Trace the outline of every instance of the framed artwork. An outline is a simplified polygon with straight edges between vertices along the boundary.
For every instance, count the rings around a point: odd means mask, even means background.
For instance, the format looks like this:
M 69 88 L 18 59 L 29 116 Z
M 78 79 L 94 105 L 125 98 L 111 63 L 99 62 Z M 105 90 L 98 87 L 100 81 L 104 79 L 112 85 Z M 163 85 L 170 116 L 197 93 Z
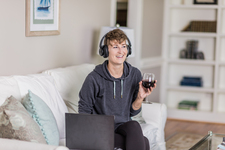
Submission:
M 194 4 L 217 4 L 217 0 L 194 0 Z
M 60 17 L 60 0 L 26 0 L 26 36 L 38 36 L 55 35 L 59 35 L 60 33 L 59 27 Z

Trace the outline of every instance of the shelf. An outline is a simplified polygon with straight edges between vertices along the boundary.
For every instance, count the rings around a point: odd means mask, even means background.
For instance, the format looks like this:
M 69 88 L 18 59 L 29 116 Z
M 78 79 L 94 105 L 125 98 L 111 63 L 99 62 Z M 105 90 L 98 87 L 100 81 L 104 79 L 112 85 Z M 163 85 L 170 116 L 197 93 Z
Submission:
M 221 89 L 218 89 L 218 93 L 225 93 L 225 88 Z
M 215 65 L 215 61 L 206 60 L 202 60 L 190 59 L 169 59 L 168 62 L 171 63 L 181 64 L 192 65 Z
M 170 33 L 169 36 L 176 36 L 191 37 L 207 37 L 216 38 L 217 34 L 215 33 L 209 33 L 195 32 L 178 32 L 176 33 Z M 224 35 L 225 37 L 225 34 Z
M 172 0 L 168 1 L 164 1 L 164 23 L 163 44 L 162 42 L 164 60 L 163 67 L 163 76 L 161 82 L 167 84 L 162 86 L 162 93 L 160 101 L 166 103 L 168 108 L 168 117 L 176 119 L 191 120 L 211 122 L 225 123 L 225 120 L 221 120 L 225 114 L 225 91 L 225 25 L 225 0 L 217 2 L 219 4 L 203 5 L 198 5 L 192 4 L 191 0 Z M 202 28 L 203 24 L 198 26 L 193 23 L 191 27 L 190 24 L 193 21 L 216 21 L 217 23 L 215 32 L 195 32 L 187 31 L 183 32 L 184 29 L 188 29 L 198 31 L 197 27 Z M 180 57 L 181 51 L 193 48 L 196 50 L 203 53 L 205 60 L 187 59 L 181 59 Z M 183 110 L 177 109 L 177 106 L 181 100 L 195 100 L 200 101 L 198 111 L 188 110 Z M 184 76 L 197 77 L 202 77 L 203 87 L 187 86 L 180 86 L 180 82 Z M 214 24 L 209 24 L 204 27 L 208 27 L 215 28 Z M 189 44 L 191 40 L 195 40 L 199 42 Z
M 177 112 L 185 113 L 189 112 L 198 114 L 203 112 L 206 113 L 204 112 L 209 113 L 213 112 L 212 111 L 208 111 L 196 110 L 189 110 L 174 108 L 168 108 L 172 113 L 172 111 Z
M 212 88 L 196 87 L 186 86 L 168 86 L 167 89 L 168 90 L 182 91 L 189 92 L 202 92 L 213 93 L 214 91 L 214 89 Z
M 184 120 L 184 116 L 185 116 L 185 120 L 200 121 L 206 122 L 210 122 L 225 123 L 225 120 L 220 118 L 224 118 L 225 113 L 215 113 L 207 111 L 194 111 L 186 110 L 174 109 L 168 108 L 168 112 L 167 116 L 168 118 L 179 119 Z
M 223 66 L 225 65 L 225 62 L 220 62 L 219 64 Z
M 217 5 L 170 5 L 169 8 L 175 8 L 178 9 L 176 8 L 185 9 L 217 9 L 220 7 Z

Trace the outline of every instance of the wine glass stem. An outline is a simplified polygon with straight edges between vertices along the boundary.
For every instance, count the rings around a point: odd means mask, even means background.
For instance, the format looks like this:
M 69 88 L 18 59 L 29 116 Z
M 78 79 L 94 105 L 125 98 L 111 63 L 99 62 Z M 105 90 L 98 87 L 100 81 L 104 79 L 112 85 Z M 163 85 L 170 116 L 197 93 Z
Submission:
M 146 98 L 148 97 L 146 97 L 143 102 L 144 103 L 148 104 L 152 104 L 152 102 L 151 102 Z

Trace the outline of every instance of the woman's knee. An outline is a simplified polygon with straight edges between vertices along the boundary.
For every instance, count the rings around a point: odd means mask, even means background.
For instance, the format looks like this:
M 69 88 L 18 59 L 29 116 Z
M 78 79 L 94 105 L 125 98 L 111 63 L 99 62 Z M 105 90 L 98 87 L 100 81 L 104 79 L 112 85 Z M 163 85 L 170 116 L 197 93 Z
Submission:
M 117 128 L 116 132 L 121 134 L 125 136 L 129 135 L 131 136 L 135 136 L 142 135 L 143 137 L 142 130 L 139 123 L 136 121 L 130 121 L 128 122 L 127 122 L 123 124 Z
M 136 121 L 132 121 L 134 120 L 127 122 L 130 124 L 128 126 L 133 129 L 141 129 L 141 128 L 140 124 Z

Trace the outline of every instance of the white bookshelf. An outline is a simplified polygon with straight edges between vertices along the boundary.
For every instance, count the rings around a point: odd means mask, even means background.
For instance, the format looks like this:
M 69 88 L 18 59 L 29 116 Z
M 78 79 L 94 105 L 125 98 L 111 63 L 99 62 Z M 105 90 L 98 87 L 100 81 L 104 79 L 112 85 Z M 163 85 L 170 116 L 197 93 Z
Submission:
M 199 5 L 191 4 L 190 0 L 166 0 L 164 3 L 164 16 L 163 39 L 162 51 L 163 57 L 161 89 L 161 96 L 160 101 L 166 104 L 168 108 L 168 118 L 199 121 L 212 122 L 225 123 L 225 119 L 221 119 L 225 114 L 225 0 L 218 0 L 217 5 Z M 217 29 L 216 33 L 190 32 L 181 32 L 189 23 L 191 21 L 197 21 L 217 21 Z M 189 40 L 198 40 L 198 51 L 203 51 L 205 59 L 204 60 L 188 59 L 183 59 L 179 58 L 180 51 L 186 48 L 186 42 Z M 198 76 L 202 77 L 204 87 L 179 86 L 183 76 Z M 178 109 L 178 103 L 183 100 L 195 100 L 199 101 L 199 106 L 197 111 L 189 110 L 182 110 Z

